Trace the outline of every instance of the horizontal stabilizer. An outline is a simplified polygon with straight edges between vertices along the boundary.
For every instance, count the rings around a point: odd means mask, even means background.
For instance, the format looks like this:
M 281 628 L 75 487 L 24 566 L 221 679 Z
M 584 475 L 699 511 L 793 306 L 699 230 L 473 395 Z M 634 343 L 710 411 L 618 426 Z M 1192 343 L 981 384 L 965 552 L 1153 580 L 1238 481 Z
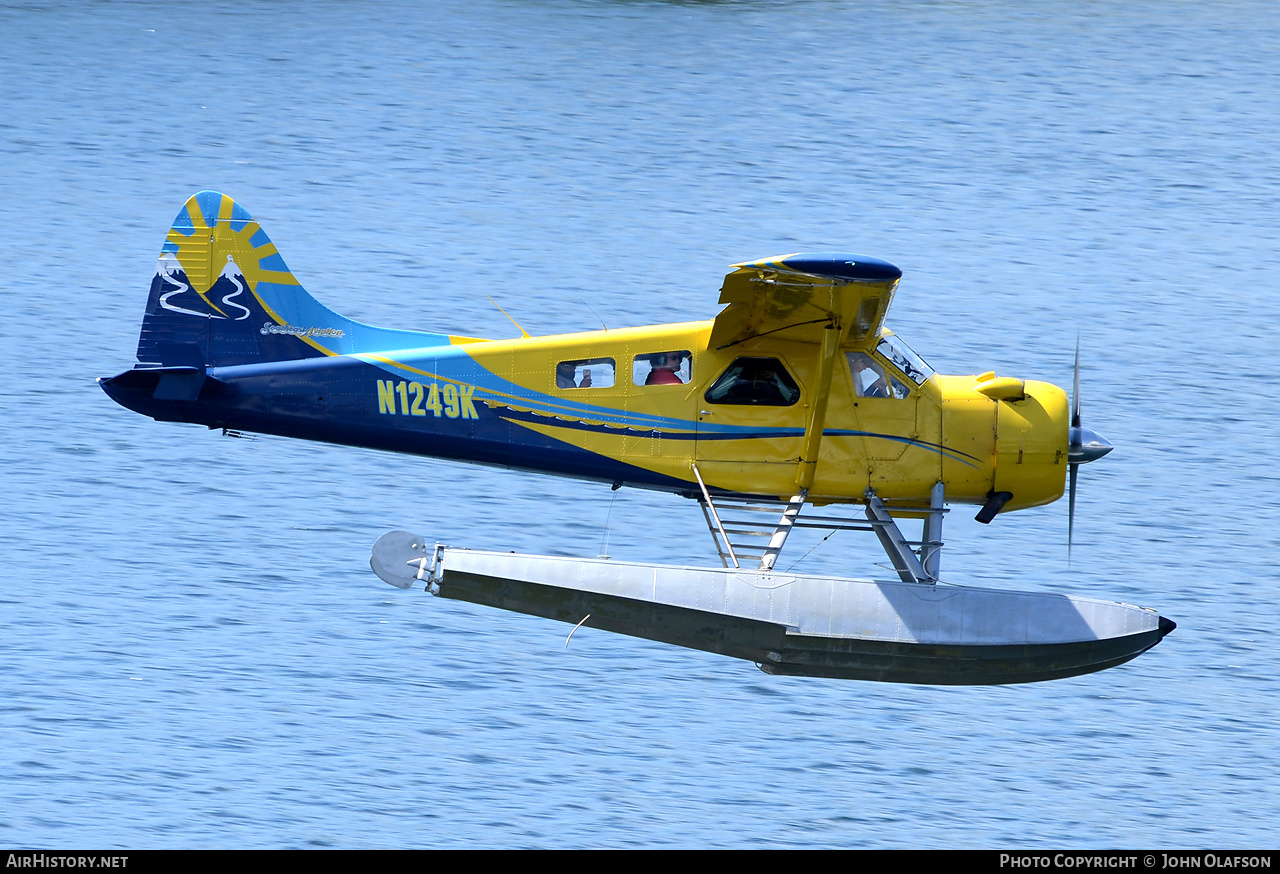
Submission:
M 162 368 L 157 385 L 153 392 L 153 397 L 159 400 L 174 400 L 193 401 L 198 397 L 206 378 L 206 373 L 203 368 L 189 367 L 175 367 L 173 368 Z
M 113 377 L 98 379 L 100 386 L 113 400 L 128 408 L 157 419 L 183 421 L 173 401 L 193 402 L 211 386 L 222 387 L 221 381 L 209 375 L 204 367 L 180 366 L 166 367 L 136 367 Z

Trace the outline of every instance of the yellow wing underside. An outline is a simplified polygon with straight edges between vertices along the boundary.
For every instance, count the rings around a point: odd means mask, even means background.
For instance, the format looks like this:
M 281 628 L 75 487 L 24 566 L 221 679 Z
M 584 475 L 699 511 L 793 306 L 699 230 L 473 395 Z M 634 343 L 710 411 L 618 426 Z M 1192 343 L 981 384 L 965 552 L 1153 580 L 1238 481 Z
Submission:
M 839 347 L 849 349 L 872 345 L 877 338 L 898 283 L 898 279 L 860 280 L 813 274 L 794 269 L 785 263 L 793 255 L 734 265 L 724 281 L 719 302 L 728 305 L 715 319 L 710 341 L 711 349 L 724 349 L 757 337 L 821 344 L 826 327 L 834 325 L 840 329 Z

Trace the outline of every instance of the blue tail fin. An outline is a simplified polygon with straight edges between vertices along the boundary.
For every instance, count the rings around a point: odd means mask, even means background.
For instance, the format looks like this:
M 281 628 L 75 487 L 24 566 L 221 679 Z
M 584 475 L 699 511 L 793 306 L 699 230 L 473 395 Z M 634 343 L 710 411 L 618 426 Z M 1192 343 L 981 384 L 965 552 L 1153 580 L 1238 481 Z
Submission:
M 450 344 L 449 335 L 377 328 L 342 317 L 311 297 L 291 273 L 268 236 L 246 210 L 226 195 L 204 190 L 192 196 L 178 214 L 162 248 L 145 313 L 137 354 L 139 362 L 147 366 L 200 368 Z

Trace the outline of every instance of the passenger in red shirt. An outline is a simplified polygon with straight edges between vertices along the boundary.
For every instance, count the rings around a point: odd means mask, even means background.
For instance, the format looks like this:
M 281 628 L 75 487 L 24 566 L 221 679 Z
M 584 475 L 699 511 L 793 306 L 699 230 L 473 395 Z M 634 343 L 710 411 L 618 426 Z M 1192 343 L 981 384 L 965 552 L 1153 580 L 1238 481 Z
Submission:
M 682 367 L 682 355 L 678 352 L 669 352 L 650 356 L 651 369 L 645 381 L 645 385 L 669 385 L 684 384 L 677 372 Z

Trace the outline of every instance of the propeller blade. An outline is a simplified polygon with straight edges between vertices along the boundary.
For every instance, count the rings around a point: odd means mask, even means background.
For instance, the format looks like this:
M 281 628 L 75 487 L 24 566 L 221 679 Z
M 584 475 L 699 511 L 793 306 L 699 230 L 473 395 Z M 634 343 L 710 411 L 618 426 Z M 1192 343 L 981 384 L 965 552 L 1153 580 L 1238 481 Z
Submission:
M 1073 539 L 1075 504 L 1076 504 L 1076 493 L 1079 464 L 1075 463 L 1069 465 L 1069 525 L 1068 548 L 1068 559 L 1070 564 Z
M 1076 496 L 1079 466 L 1098 459 L 1109 453 L 1114 447 L 1108 440 L 1090 429 L 1083 428 L 1081 424 L 1080 401 L 1080 341 L 1077 335 L 1071 403 L 1071 422 L 1068 442 L 1069 500 L 1068 557 L 1070 563 L 1073 539 Z
M 1074 428 L 1079 428 L 1081 423 L 1080 408 L 1080 344 L 1078 335 L 1075 352 L 1074 375 L 1072 398 L 1072 411 L 1071 426 Z

